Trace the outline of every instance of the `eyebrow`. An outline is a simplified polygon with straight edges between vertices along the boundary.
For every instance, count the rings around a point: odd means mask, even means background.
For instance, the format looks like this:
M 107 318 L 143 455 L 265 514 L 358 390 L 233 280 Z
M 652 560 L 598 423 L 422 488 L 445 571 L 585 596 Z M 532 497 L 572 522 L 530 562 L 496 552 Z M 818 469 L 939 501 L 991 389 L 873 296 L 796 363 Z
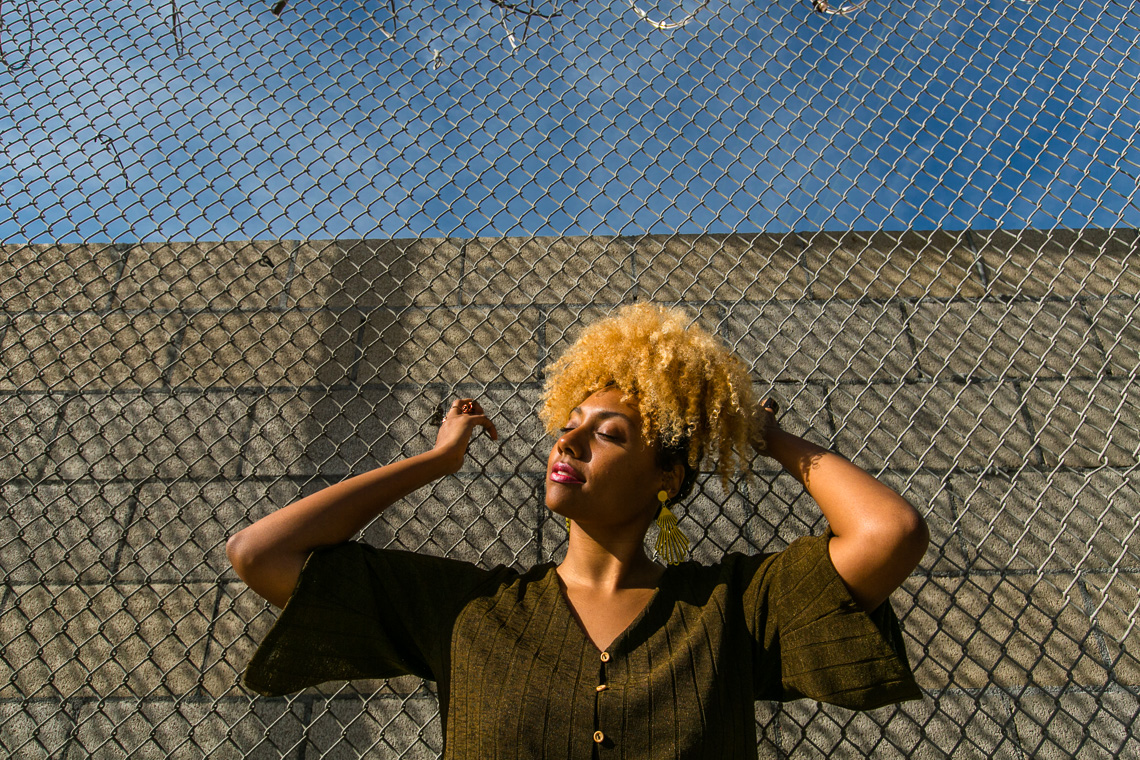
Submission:
M 596 414 L 603 419 L 608 419 L 614 417 L 619 417 L 627 421 L 632 425 L 635 422 L 629 416 L 624 414 L 624 413 L 612 411 L 603 411 Z M 580 415 L 583 413 L 580 407 L 576 407 L 571 411 L 571 415 L 576 413 Z

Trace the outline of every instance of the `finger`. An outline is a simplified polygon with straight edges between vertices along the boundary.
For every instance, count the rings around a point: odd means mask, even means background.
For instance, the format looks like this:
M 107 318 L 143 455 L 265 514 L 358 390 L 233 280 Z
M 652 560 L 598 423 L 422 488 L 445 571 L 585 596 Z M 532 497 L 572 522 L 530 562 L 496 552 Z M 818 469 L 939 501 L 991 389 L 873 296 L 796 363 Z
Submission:
M 774 415 L 778 413 L 780 408 L 778 403 L 773 397 L 767 397 L 762 403 L 761 407 Z
M 497 429 L 492 421 L 486 416 L 481 414 L 470 418 L 475 425 L 483 427 L 490 436 L 492 440 L 497 440 L 498 436 Z

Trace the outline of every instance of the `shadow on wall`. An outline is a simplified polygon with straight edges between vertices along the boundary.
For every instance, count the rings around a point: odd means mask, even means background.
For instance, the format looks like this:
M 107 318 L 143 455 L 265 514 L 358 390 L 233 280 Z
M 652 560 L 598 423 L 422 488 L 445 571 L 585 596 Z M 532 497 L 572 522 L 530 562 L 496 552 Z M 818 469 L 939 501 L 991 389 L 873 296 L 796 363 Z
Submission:
M 303 242 L 295 254 L 296 268 L 290 279 L 290 302 L 311 333 L 274 348 L 274 361 L 286 365 L 290 383 L 266 386 L 254 419 L 247 455 L 250 475 L 288 479 L 302 496 L 344 478 L 429 449 L 434 444 L 436 411 L 461 394 L 480 397 L 495 414 L 501 437 L 496 445 L 478 435 L 463 471 L 394 505 L 366 530 L 366 539 L 375 545 L 431 552 L 486 564 L 531 564 L 534 556 L 535 463 L 531 458 L 538 435 L 533 415 L 539 326 L 535 309 L 476 303 L 461 294 L 467 244 L 463 241 L 421 240 Z

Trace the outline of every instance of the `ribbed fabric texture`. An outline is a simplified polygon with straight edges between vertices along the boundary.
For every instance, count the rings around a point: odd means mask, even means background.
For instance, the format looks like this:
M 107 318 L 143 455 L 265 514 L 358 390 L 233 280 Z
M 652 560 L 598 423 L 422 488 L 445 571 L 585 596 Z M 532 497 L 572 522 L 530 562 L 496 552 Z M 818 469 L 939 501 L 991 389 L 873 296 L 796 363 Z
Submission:
M 252 660 L 244 678 L 248 687 L 265 695 L 284 694 L 326 681 L 414 674 L 438 682 L 447 758 L 596 758 L 756 758 L 754 701 L 808 697 L 854 709 L 868 709 L 921 696 L 907 662 L 898 622 L 888 602 L 869 616 L 858 608 L 830 562 L 827 536 L 801 538 L 781 553 L 754 556 L 731 554 L 714 567 L 688 562 L 667 569 L 653 598 L 638 618 L 603 653 L 593 645 L 574 616 L 549 563 L 521 574 L 503 566 L 489 571 L 458 561 L 349 543 L 312 553 L 293 596 Z

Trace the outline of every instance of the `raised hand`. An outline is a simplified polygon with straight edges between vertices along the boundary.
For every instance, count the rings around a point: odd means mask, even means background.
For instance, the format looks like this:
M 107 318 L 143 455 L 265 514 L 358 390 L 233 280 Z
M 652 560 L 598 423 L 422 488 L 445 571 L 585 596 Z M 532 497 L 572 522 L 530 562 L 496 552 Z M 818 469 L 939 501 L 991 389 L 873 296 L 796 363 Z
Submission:
M 442 455 L 453 467 L 452 471 L 458 471 L 461 467 L 472 435 L 476 427 L 485 428 L 493 441 L 498 439 L 497 430 L 494 424 L 486 415 L 480 404 L 472 398 L 456 399 L 441 422 L 433 452 Z
M 767 397 L 756 407 L 753 413 L 753 427 L 751 437 L 752 445 L 757 452 L 770 455 L 768 445 L 768 436 L 773 432 L 780 429 L 776 416 L 780 409 L 779 405 L 773 397 Z

